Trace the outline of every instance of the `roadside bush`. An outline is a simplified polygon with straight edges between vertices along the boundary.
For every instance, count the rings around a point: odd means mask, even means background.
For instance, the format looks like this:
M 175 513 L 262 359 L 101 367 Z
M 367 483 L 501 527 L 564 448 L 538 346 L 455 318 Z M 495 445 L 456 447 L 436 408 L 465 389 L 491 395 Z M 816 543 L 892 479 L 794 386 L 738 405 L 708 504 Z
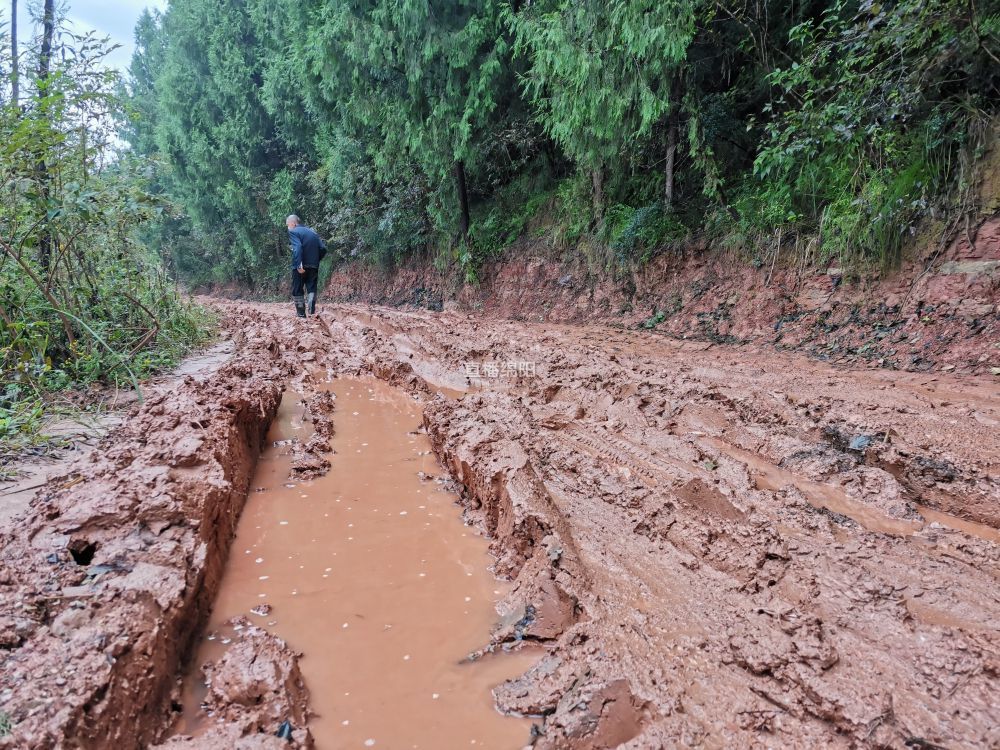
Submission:
M 21 55 L 22 66 L 42 72 L 25 85 L 28 96 L 19 101 L 0 100 L 0 370 L 5 383 L 0 408 L 0 445 L 16 439 L 32 439 L 53 392 L 99 382 L 118 385 L 131 383 L 174 361 L 212 334 L 210 316 L 182 297 L 166 273 L 160 256 L 142 243 L 138 228 L 161 218 L 165 206 L 149 191 L 149 173 L 119 151 L 114 136 L 125 113 L 119 78 L 102 64 L 107 46 L 91 36 L 77 37 L 65 32 L 57 52 L 43 66 L 34 48 Z M 45 33 L 55 38 L 54 18 Z

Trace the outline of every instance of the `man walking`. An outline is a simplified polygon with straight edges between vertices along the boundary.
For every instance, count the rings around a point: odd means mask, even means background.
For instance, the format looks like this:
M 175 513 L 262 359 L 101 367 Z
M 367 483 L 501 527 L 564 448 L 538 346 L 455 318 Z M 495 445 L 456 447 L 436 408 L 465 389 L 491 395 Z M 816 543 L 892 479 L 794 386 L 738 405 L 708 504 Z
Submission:
M 306 310 L 314 316 L 316 310 L 316 293 L 319 263 L 326 252 L 326 246 L 324 242 L 314 230 L 301 224 L 299 217 L 293 214 L 287 217 L 286 222 L 292 253 L 292 295 L 298 317 L 306 318 Z M 304 291 L 308 298 L 303 296 Z

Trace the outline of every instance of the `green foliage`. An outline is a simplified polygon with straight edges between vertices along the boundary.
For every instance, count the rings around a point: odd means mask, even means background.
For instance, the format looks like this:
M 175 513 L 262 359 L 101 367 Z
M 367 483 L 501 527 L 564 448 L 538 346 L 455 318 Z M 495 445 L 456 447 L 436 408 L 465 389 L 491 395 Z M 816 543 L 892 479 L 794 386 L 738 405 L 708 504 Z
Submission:
M 440 0 L 175 0 L 163 16 L 147 15 L 140 21 L 131 84 L 135 114 L 129 139 L 152 167 L 152 188 L 168 205 L 142 234 L 177 273 L 192 281 L 215 280 L 274 287 L 287 275 L 282 215 L 296 211 L 331 240 L 340 259 L 363 259 L 390 268 L 412 254 L 429 253 L 475 277 L 478 268 L 531 230 L 566 251 L 587 252 L 606 266 L 640 262 L 698 230 L 755 258 L 759 246 L 780 241 L 814 249 L 814 261 L 837 256 L 845 265 L 892 264 L 922 219 L 974 210 L 969 187 L 1000 97 L 999 12 L 960 0 L 741 2 L 733 0 Z M 463 237 L 462 174 L 472 225 Z M 539 215 L 551 222 L 548 232 L 539 231 Z
M 559 184 L 556 193 L 555 223 L 553 241 L 557 246 L 566 247 L 574 245 L 586 236 L 594 222 L 589 183 L 584 175 L 578 174 L 564 180 Z
M 840 0 L 829 5 L 817 19 L 805 20 L 788 31 L 792 63 L 773 71 L 768 78 L 778 97 L 763 107 L 763 114 L 772 116 L 765 128 L 766 138 L 754 162 L 754 177 L 771 185 L 763 191 L 771 198 L 780 197 L 778 213 L 768 223 L 773 227 L 785 223 L 815 228 L 824 239 L 824 252 L 854 263 L 869 257 L 888 265 L 898 259 L 904 239 L 916 231 L 916 222 L 945 197 L 962 149 L 972 143 L 996 109 L 998 60 L 988 47 L 996 49 L 997 39 L 983 38 L 971 5 L 957 0 L 929 3 L 907 0 L 895 3 L 850 3 Z
M 637 260 L 645 263 L 657 249 L 681 240 L 687 235 L 687 229 L 673 213 L 665 211 L 662 203 L 658 202 L 637 209 L 619 205 L 614 207 L 615 222 L 605 221 L 605 229 L 609 246 L 614 250 L 619 264 Z
M 162 205 L 149 190 L 148 172 L 141 163 L 116 153 L 115 135 L 124 112 L 121 82 L 103 63 L 108 47 L 101 39 L 62 32 L 48 75 L 31 79 L 18 108 L 8 101 L 0 102 L 0 366 L 5 386 L 0 398 L 0 441 L 5 449 L 33 444 L 54 391 L 98 382 L 123 384 L 171 362 L 206 336 L 208 320 L 182 298 L 167 276 L 159 257 L 141 242 L 137 227 L 160 216 Z M 38 70 L 36 50 L 28 49 L 20 61 L 26 70 Z
M 530 60 L 524 86 L 544 128 L 569 157 L 586 169 L 600 169 L 627 154 L 637 139 L 647 138 L 671 108 L 671 82 L 684 59 L 694 31 L 696 3 L 691 0 L 544 0 L 532 3 L 521 12 L 507 14 L 515 34 L 518 52 Z
M 657 311 L 654 315 L 647 319 L 641 324 L 643 328 L 650 330 L 655 329 L 658 325 L 666 320 L 666 313 L 663 311 Z
M 494 200 L 483 204 L 473 214 L 472 228 L 468 240 L 477 262 L 499 257 L 504 249 L 522 237 L 533 220 L 552 202 L 554 193 L 552 184 L 543 169 L 536 172 L 528 171 L 499 190 Z
M 274 124 L 260 98 L 261 71 L 265 63 L 264 47 L 257 37 L 247 3 L 230 0 L 211 4 L 198 0 L 176 0 L 155 25 L 147 19 L 140 26 L 132 74 L 143 104 L 151 95 L 155 100 L 154 113 L 138 126 L 133 146 L 159 155 L 170 167 L 160 173 L 166 191 L 183 209 L 193 229 L 202 239 L 207 279 L 218 281 L 234 278 L 250 283 L 286 245 L 282 224 L 273 222 L 274 215 L 291 213 L 284 203 L 271 210 L 270 199 L 285 197 L 270 182 L 289 158 L 289 152 L 274 135 Z M 155 75 L 149 76 L 143 61 L 147 58 L 159 61 Z

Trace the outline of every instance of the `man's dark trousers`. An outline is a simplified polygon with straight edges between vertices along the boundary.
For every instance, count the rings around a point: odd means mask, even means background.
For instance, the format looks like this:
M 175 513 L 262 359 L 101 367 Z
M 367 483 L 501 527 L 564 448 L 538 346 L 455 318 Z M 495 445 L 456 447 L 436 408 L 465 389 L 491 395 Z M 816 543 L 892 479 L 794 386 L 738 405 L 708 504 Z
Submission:
M 309 314 L 315 314 L 315 305 L 318 275 L 318 268 L 312 267 L 304 267 L 304 273 L 299 273 L 298 269 L 292 271 L 292 296 L 297 302 L 308 293 L 308 298 Z

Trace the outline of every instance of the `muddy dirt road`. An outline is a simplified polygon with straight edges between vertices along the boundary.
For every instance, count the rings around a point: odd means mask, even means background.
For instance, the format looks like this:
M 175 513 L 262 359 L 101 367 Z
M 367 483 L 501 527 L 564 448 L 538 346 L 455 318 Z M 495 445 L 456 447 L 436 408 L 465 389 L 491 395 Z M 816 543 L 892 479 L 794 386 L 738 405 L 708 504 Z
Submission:
M 486 320 L 461 314 L 337 306 L 306 322 L 292 318 L 290 306 L 220 303 L 235 352 L 211 381 L 188 380 L 171 393 L 148 398 L 91 456 L 51 483 L 0 540 L 0 708 L 10 728 L 0 747 L 136 747 L 165 742 L 172 747 L 286 747 L 277 719 L 295 716 L 291 743 L 307 747 L 310 688 L 293 649 L 257 624 L 216 665 L 215 713 L 226 719 L 200 740 L 170 735 L 183 701 L 178 680 L 211 612 L 259 452 L 284 388 L 300 392 L 315 434 L 292 451 L 292 475 L 312 478 L 326 472 L 339 406 L 322 384 L 333 377 L 375 377 L 408 392 L 423 409 L 423 430 L 458 491 L 466 518 L 487 534 L 497 575 L 512 581 L 492 632 L 482 632 L 483 651 L 526 644 L 545 653 L 525 674 L 494 689 L 500 710 L 537 717 L 531 742 L 538 748 L 781 747 L 1000 747 L 1000 399 L 995 378 L 846 370 L 775 351 L 673 340 L 645 332 Z

